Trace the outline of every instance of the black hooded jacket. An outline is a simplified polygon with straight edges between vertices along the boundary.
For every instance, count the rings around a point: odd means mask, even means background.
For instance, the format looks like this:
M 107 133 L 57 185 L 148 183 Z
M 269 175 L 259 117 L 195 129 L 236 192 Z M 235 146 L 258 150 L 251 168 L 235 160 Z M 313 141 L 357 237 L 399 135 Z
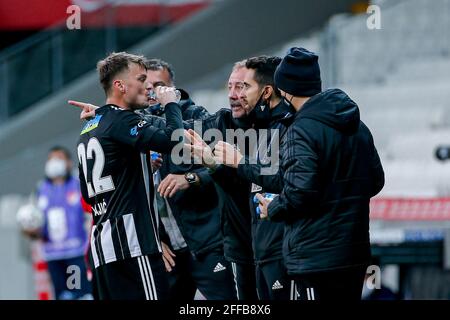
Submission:
M 384 172 L 369 129 L 360 121 L 359 108 L 344 92 L 338 89 L 331 89 L 314 96 L 307 101 L 296 115 L 283 140 L 281 150 L 281 167 L 283 174 L 283 191 L 268 205 L 269 220 L 286 222 L 283 244 L 283 254 L 289 274 L 300 274 L 332 270 L 370 263 L 369 226 L 369 199 L 378 193 L 384 185 Z

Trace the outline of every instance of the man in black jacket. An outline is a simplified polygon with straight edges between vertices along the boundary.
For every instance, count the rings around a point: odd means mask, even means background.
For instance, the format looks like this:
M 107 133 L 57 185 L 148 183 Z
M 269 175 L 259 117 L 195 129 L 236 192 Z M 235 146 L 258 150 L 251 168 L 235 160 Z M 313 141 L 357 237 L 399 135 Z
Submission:
M 250 187 L 250 183 L 239 178 L 234 169 L 224 168 L 218 171 L 209 173 L 202 171 L 196 172 L 198 185 L 205 189 L 212 183 L 211 179 L 216 182 L 222 207 L 222 211 L 220 216 L 225 258 L 231 263 L 238 300 L 257 300 L 254 260 L 252 250 L 251 227 L 251 214 L 248 202 L 248 191 Z M 230 108 L 222 108 L 214 114 L 204 118 L 200 121 L 188 121 L 184 127 L 198 129 L 202 136 L 207 131 L 216 129 L 223 139 L 227 136 L 227 132 L 240 130 L 244 131 L 252 127 L 254 119 L 250 119 L 247 115 L 248 110 L 244 109 L 239 98 L 245 73 L 245 61 L 240 61 L 235 64 L 228 80 L 228 95 Z M 159 190 L 164 194 L 173 195 L 178 188 L 180 179 L 175 181 L 177 175 L 171 175 L 170 179 L 162 183 Z M 208 204 L 208 196 L 204 196 L 202 201 Z M 248 155 L 249 149 L 243 152 Z M 199 230 L 191 229 L 193 233 Z M 171 187 L 170 192 L 166 187 Z
M 220 211 L 219 198 L 213 181 L 202 166 L 175 165 L 169 154 L 162 154 L 163 164 L 155 174 L 155 181 L 159 182 L 160 189 L 165 191 L 161 196 L 157 193 L 158 210 L 169 238 L 174 260 L 171 266 L 165 263 L 169 270 L 170 298 L 174 300 L 193 300 L 197 288 L 207 300 L 231 300 L 236 299 L 236 294 L 233 279 L 232 269 L 229 262 L 225 260 L 223 249 L 223 238 L 220 232 Z M 158 85 L 175 87 L 175 75 L 172 66 L 161 59 L 149 59 L 146 64 L 148 69 L 146 87 L 148 91 L 154 90 Z M 201 120 L 210 115 L 205 108 L 195 105 L 185 90 L 179 89 L 181 93 L 181 99 L 178 103 L 181 109 L 183 120 Z M 152 123 L 160 127 L 165 127 L 164 123 L 148 115 L 164 116 L 164 110 L 158 102 L 149 99 L 150 107 L 145 110 L 144 116 Z M 200 183 L 200 175 L 203 178 Z
M 321 81 L 317 55 L 302 48 L 292 48 L 278 67 L 275 76 L 275 83 L 284 97 L 297 111 L 294 121 L 288 130 L 283 141 L 281 150 L 284 185 L 282 192 L 270 202 L 259 195 L 261 217 L 276 221 L 284 221 L 286 225 L 283 246 L 283 254 L 288 272 L 295 277 L 297 297 L 302 300 L 332 300 L 339 299 L 360 300 L 366 267 L 370 261 L 369 222 L 369 199 L 378 193 L 384 185 L 384 172 L 370 132 L 360 119 L 358 106 L 342 90 L 334 89 L 321 92 Z
M 274 73 L 282 58 L 276 57 L 259 56 L 247 59 L 246 64 L 246 72 L 243 88 L 240 94 L 240 98 L 245 107 L 251 110 L 249 116 L 254 124 L 255 131 L 258 135 L 258 149 L 249 157 L 243 157 L 232 145 L 225 143 L 218 143 L 214 151 L 218 161 L 237 169 L 236 174 L 243 180 L 252 184 L 247 193 L 252 214 L 252 237 L 253 251 L 256 267 L 256 281 L 259 298 L 263 300 L 287 300 L 292 298 L 293 282 L 288 275 L 283 261 L 282 250 L 282 244 L 284 229 L 284 223 L 261 220 L 257 213 L 257 205 L 253 200 L 256 193 L 279 193 L 282 189 L 283 178 L 279 170 L 279 140 L 283 137 L 295 114 L 295 109 L 290 105 L 282 101 L 280 93 L 274 84 Z
M 162 195 L 167 196 L 182 230 L 188 243 L 191 253 L 199 258 L 206 253 L 218 249 L 217 237 L 224 240 L 220 242 L 227 262 L 216 263 L 211 270 L 215 273 L 228 273 L 230 264 L 232 269 L 237 297 L 241 300 L 256 300 L 255 270 L 252 252 L 251 239 L 251 215 L 247 197 L 250 183 L 241 179 L 234 174 L 230 174 L 225 170 L 210 174 L 203 168 L 192 170 L 193 177 L 192 186 L 186 190 L 185 175 L 172 165 L 170 172 L 161 183 L 159 189 Z M 204 133 L 211 129 L 217 129 L 224 139 L 228 130 L 248 129 L 252 125 L 247 116 L 247 112 L 241 104 L 238 94 L 242 88 L 242 83 L 245 70 L 245 61 L 240 61 L 235 64 L 228 80 L 228 96 L 231 108 L 224 108 L 209 116 L 203 112 L 197 113 L 193 105 L 188 104 L 190 100 L 183 100 L 184 94 L 183 90 L 180 103 L 184 120 L 188 115 L 193 119 L 184 124 L 186 128 L 194 128 L 201 127 L 200 131 Z M 203 275 L 204 284 L 202 293 L 209 288 L 222 288 L 214 292 L 208 289 L 207 297 L 223 297 L 228 291 L 228 287 Z M 214 181 L 217 183 L 217 190 L 220 200 L 221 214 L 205 214 L 213 212 L 213 205 L 218 203 Z M 219 219 L 222 234 L 210 231 L 216 230 L 216 223 Z M 187 211 L 192 211 L 197 214 L 186 214 Z M 167 157 L 166 162 L 171 160 Z
M 226 258 L 232 266 L 238 300 L 252 301 L 257 300 L 254 258 L 253 257 L 251 231 L 251 214 L 248 202 L 248 191 L 250 187 L 250 183 L 239 178 L 232 168 L 224 168 L 200 177 L 201 182 L 211 178 L 216 182 L 223 207 L 221 218 L 221 223 L 224 245 L 224 253 Z M 224 140 L 228 132 L 240 130 L 244 131 L 252 127 L 252 122 L 247 115 L 248 110 L 246 110 L 239 99 L 239 94 L 242 88 L 245 72 L 245 61 L 240 61 L 235 64 L 228 80 L 228 95 L 230 108 L 222 108 L 214 114 L 202 120 L 199 132 L 203 136 L 208 130 L 217 129 Z M 248 156 L 250 150 L 246 149 L 242 151 Z M 195 124 L 191 122 L 191 127 L 196 128 Z

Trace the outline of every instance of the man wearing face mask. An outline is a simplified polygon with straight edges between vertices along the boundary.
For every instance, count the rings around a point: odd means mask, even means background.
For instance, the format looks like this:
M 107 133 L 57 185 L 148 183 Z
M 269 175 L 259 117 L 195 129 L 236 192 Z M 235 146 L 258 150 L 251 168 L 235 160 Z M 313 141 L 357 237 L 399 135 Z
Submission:
M 43 249 L 44 259 L 47 263 L 54 290 L 55 299 L 72 299 L 87 298 L 91 291 L 91 286 L 87 279 L 84 255 L 87 244 L 87 234 L 84 223 L 84 213 L 82 208 L 79 181 L 71 175 L 72 163 L 69 151 L 63 147 L 55 146 L 49 152 L 45 168 L 46 179 L 38 187 L 36 193 L 37 204 L 44 214 L 44 224 L 38 236 L 43 239 Z M 80 288 L 68 288 L 67 283 L 68 271 L 71 266 L 79 267 L 80 283 Z
M 221 170 L 204 174 L 201 179 L 206 181 L 211 178 L 217 183 L 223 204 L 223 208 L 221 216 L 221 225 L 223 236 L 225 257 L 231 263 L 238 300 L 252 301 L 257 300 L 255 269 L 251 241 L 251 213 L 248 205 L 247 192 L 249 188 L 249 183 L 241 179 L 227 168 L 221 168 Z M 239 93 L 242 89 L 245 72 L 245 60 L 235 63 L 228 80 L 228 95 L 230 108 L 220 110 L 201 122 L 202 136 L 210 129 L 218 129 L 223 140 L 227 137 L 227 131 L 247 130 L 253 126 L 245 108 L 239 98 Z M 249 147 L 242 151 L 248 155 Z M 193 128 L 193 122 L 190 123 Z
M 287 131 L 285 142 L 281 149 L 281 167 L 283 174 L 283 190 L 271 201 L 259 195 L 261 217 L 286 224 L 283 242 L 283 255 L 288 273 L 295 278 L 296 290 L 299 300 L 360 300 L 366 269 L 370 259 L 369 222 L 369 208 L 370 198 L 379 193 L 384 184 L 384 172 L 370 131 L 361 120 L 358 106 L 346 93 L 338 89 L 321 90 L 320 70 L 317 55 L 303 48 L 290 48 L 275 72 L 275 83 L 283 95 L 296 110 L 295 119 Z
M 281 94 L 274 84 L 274 72 L 281 61 L 279 57 L 260 56 L 247 59 L 246 64 L 246 71 L 243 83 L 243 87 L 239 95 L 243 105 L 249 112 L 250 121 L 254 124 L 254 128 L 258 134 L 258 147 L 252 155 L 244 157 L 231 144 L 219 142 L 214 151 L 217 161 L 231 167 L 236 168 L 237 175 L 246 182 L 251 183 L 251 187 L 248 191 L 250 208 L 252 213 L 252 226 L 253 252 L 256 265 L 256 281 L 259 298 L 263 300 L 285 300 L 292 299 L 293 282 L 288 275 L 283 262 L 282 247 L 284 224 L 261 220 L 257 214 L 257 205 L 253 200 L 256 193 L 279 193 L 282 189 L 282 175 L 278 169 L 279 155 L 279 142 L 283 137 L 295 114 L 295 109 L 281 99 Z
M 282 189 L 282 177 L 279 168 L 279 145 L 293 119 L 296 110 L 284 102 L 279 91 L 274 84 L 274 71 L 281 61 L 280 57 L 267 57 L 263 56 L 248 59 L 246 65 L 247 71 L 244 83 L 244 89 L 239 96 L 250 106 L 254 105 L 253 110 L 249 115 L 254 117 L 255 129 L 267 129 L 267 135 L 259 134 L 259 148 L 251 157 L 247 157 L 242 161 L 236 159 L 237 174 L 252 184 L 250 192 L 250 204 L 253 221 L 252 225 L 253 247 L 255 257 L 257 286 L 260 298 L 264 300 L 285 300 L 292 299 L 292 292 L 293 282 L 289 276 L 283 262 L 282 249 L 282 242 L 285 224 L 261 220 L 257 212 L 257 205 L 253 200 L 256 193 L 279 193 Z M 220 148 L 216 153 L 220 158 Z

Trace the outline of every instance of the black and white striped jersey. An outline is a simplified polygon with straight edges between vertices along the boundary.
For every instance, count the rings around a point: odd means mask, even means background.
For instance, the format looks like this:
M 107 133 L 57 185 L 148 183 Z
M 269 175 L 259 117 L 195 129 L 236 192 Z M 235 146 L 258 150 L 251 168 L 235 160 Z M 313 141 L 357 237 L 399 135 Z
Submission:
M 94 224 L 91 234 L 91 247 L 95 267 L 119 260 L 127 259 L 143 255 L 156 254 L 161 252 L 159 237 L 159 218 L 154 206 L 154 192 L 151 167 L 150 149 L 162 153 L 169 153 L 178 142 L 170 139 L 172 133 L 175 129 L 182 128 L 181 113 L 179 106 L 174 103 L 166 105 L 167 124 L 166 129 L 160 129 L 150 125 L 140 116 L 130 110 L 125 110 L 113 105 L 106 105 L 96 110 L 95 118 L 87 122 L 81 132 L 77 149 L 78 154 L 81 190 L 85 200 L 92 205 Z

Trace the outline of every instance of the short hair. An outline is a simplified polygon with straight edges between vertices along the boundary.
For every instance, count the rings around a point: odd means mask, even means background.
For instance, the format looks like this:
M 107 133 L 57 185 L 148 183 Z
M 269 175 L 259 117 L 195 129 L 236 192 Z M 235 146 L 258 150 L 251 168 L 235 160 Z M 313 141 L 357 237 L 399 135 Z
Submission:
M 68 160 L 71 160 L 71 155 L 70 151 L 66 148 L 62 146 L 58 145 L 51 147 L 49 151 L 48 150 L 48 154 L 49 154 L 53 152 L 61 152 L 65 155 Z
M 235 62 L 233 66 L 232 71 L 236 71 L 238 69 L 246 67 L 246 65 L 247 59 L 246 59 L 239 61 Z
M 260 87 L 267 85 L 272 86 L 277 97 L 281 97 L 281 94 L 279 90 L 275 85 L 274 80 L 274 76 L 277 66 L 281 63 L 282 59 L 276 56 L 259 56 L 257 57 L 253 57 L 246 60 L 245 67 L 248 69 L 252 69 L 255 71 L 254 76 L 255 80 Z
M 145 57 L 136 55 L 125 52 L 113 52 L 108 56 L 104 59 L 99 61 L 97 64 L 97 70 L 99 74 L 99 79 L 102 86 L 107 96 L 112 86 L 112 81 L 116 75 L 124 71 L 129 69 L 131 63 L 135 63 L 146 70 Z
M 175 73 L 174 73 L 172 65 L 165 61 L 157 58 L 152 58 L 154 59 L 147 59 L 146 64 L 147 70 L 150 70 L 155 71 L 162 70 L 166 69 L 169 74 L 170 79 L 172 83 L 175 83 Z

